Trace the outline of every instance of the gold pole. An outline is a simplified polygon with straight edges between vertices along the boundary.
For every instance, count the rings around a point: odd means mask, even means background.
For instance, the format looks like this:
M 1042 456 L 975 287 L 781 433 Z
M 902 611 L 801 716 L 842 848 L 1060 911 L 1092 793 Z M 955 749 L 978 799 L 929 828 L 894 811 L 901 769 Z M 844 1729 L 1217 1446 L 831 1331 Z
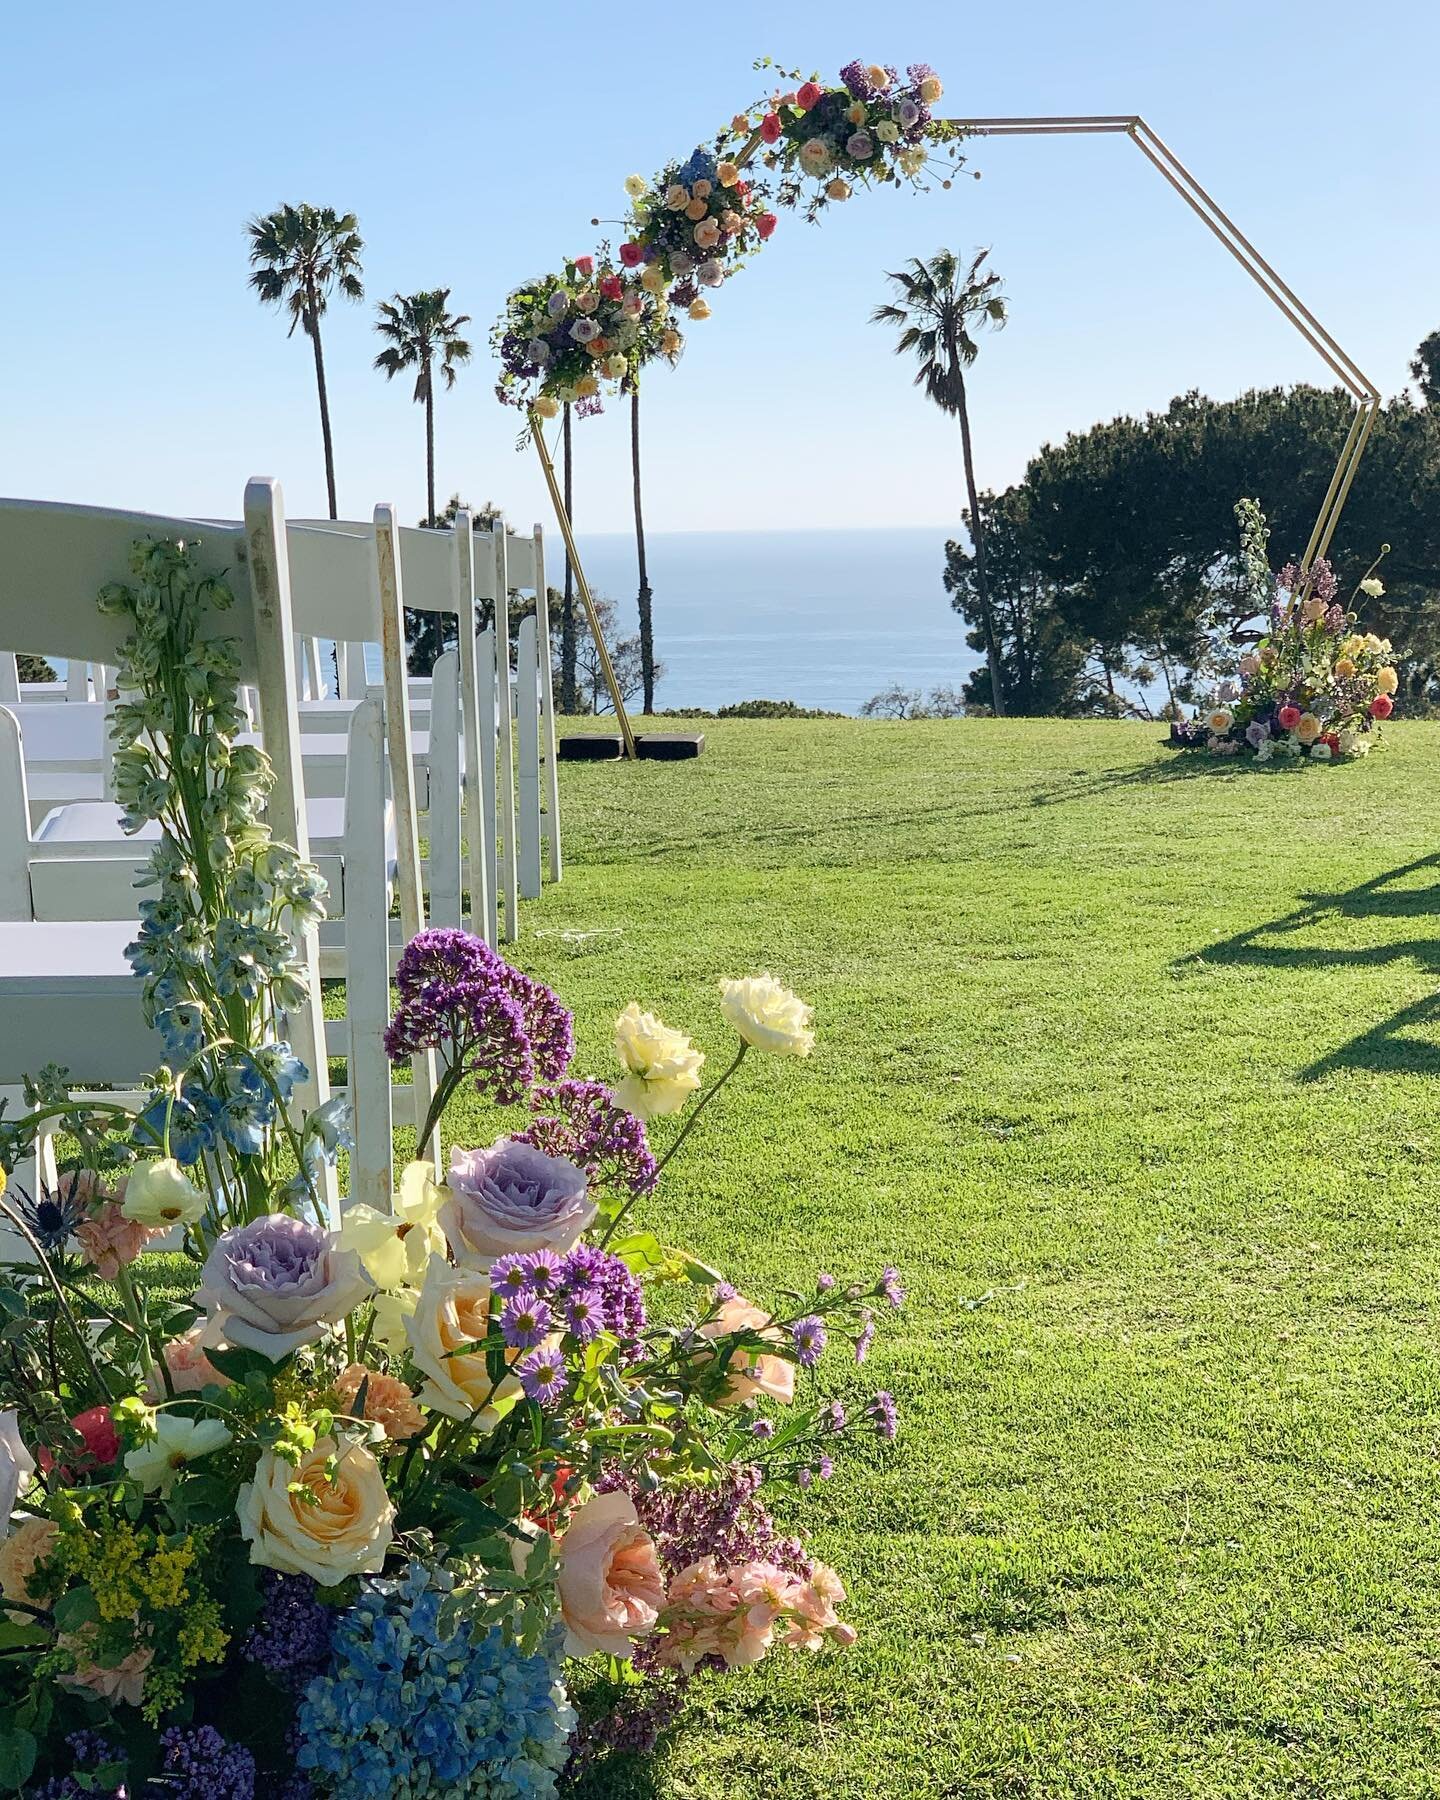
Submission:
M 1106 133 L 1127 136 L 1341 381 L 1358 406 L 1315 522 L 1305 554 L 1306 567 L 1327 553 L 1382 401 L 1380 391 L 1262 256 L 1180 160 L 1140 115 L 1085 115 L 954 119 L 949 122 L 981 135 L 1056 135 Z
M 531 409 L 529 416 L 531 432 L 541 463 L 552 505 L 573 570 L 588 624 L 594 640 L 602 671 L 620 727 L 626 755 L 630 760 L 637 760 L 636 743 L 575 543 L 570 520 L 566 511 L 550 454 L 544 439 L 540 417 Z

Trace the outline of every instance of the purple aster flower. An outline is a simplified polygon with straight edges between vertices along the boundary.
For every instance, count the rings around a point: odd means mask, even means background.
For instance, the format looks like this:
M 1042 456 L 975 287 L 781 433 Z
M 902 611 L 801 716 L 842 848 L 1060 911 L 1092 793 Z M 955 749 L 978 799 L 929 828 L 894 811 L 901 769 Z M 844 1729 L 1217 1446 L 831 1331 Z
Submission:
M 897 1310 L 903 1306 L 905 1298 L 905 1291 L 900 1282 L 897 1269 L 887 1264 L 882 1271 L 877 1291 Z
M 816 1315 L 811 1315 L 796 1322 L 792 1328 L 792 1335 L 799 1363 L 806 1368 L 813 1368 L 819 1360 L 827 1341 L 827 1332 L 823 1319 Z
M 590 1343 L 604 1327 L 604 1314 L 602 1296 L 597 1288 L 587 1287 L 575 1290 L 564 1301 L 562 1310 L 567 1330 L 583 1343 Z
M 569 1080 L 535 1090 L 530 1103 L 539 1116 L 517 1139 L 551 1155 L 563 1157 L 583 1169 L 592 1180 L 603 1179 L 635 1195 L 649 1192 L 655 1185 L 657 1169 L 643 1122 L 615 1103 L 609 1089 L 600 1082 Z
M 580 1244 L 566 1257 L 561 1286 L 562 1298 L 589 1288 L 598 1294 L 604 1327 L 632 1351 L 638 1353 L 638 1341 L 646 1326 L 647 1316 L 640 1284 L 621 1259 L 594 1246 Z
M 737 1291 L 733 1285 L 727 1281 L 722 1280 L 714 1285 L 713 1292 L 716 1302 L 723 1304 L 736 1298 Z
M 256 1800 L 256 1769 L 253 1756 L 248 1749 L 227 1742 L 212 1726 L 204 1725 L 191 1729 L 175 1727 L 164 1732 L 160 1741 L 163 1754 L 162 1776 L 155 1785 L 177 1800 Z
M 832 1477 L 834 1469 L 833 1459 L 827 1454 L 821 1456 L 817 1465 L 816 1472 L 819 1479 L 826 1482 Z
M 838 1434 L 844 1431 L 848 1422 L 846 1408 L 840 1400 L 834 1399 L 824 1405 L 820 1410 L 819 1418 L 822 1428 L 834 1434 Z
M 831 1274 L 823 1272 L 817 1275 L 816 1282 L 817 1291 L 824 1293 L 832 1290 L 836 1284 L 836 1278 Z
M 529 1275 L 529 1284 L 536 1292 L 547 1296 L 551 1295 L 559 1284 L 565 1266 L 563 1257 L 551 1250 L 543 1249 L 528 1254 L 524 1259 Z
M 771 1421 L 765 1418 L 756 1418 L 750 1426 L 751 1435 L 762 1441 L 766 1441 L 774 1436 L 775 1427 Z
M 529 1349 L 540 1343 L 549 1330 L 551 1314 L 547 1303 L 533 1292 L 523 1291 L 507 1300 L 501 1314 L 500 1327 L 506 1343 L 511 1349 Z
M 329 1659 L 335 1612 L 317 1599 L 315 1582 L 307 1576 L 261 1570 L 260 1583 L 263 1599 L 260 1617 L 243 1642 L 241 1655 L 287 1687 L 297 1690 L 324 1669 Z
M 863 1365 L 867 1358 L 876 1334 L 876 1329 L 872 1312 L 867 1309 L 861 1314 L 861 1331 L 854 1344 L 856 1365 Z
M 803 1490 L 807 1490 L 811 1487 L 814 1477 L 812 1469 L 803 1465 L 796 1473 L 797 1485 Z
M 490 1266 L 490 1283 L 492 1291 L 499 1296 L 513 1295 L 529 1289 L 533 1286 L 530 1255 L 521 1253 L 506 1253 L 496 1258 Z
M 893 1441 L 897 1433 L 897 1407 L 891 1394 L 882 1390 L 875 1394 L 866 1409 L 867 1415 L 875 1425 L 878 1437 L 886 1441 Z
M 569 1386 L 563 1355 L 556 1349 L 548 1347 L 532 1351 L 515 1366 L 515 1372 L 527 1397 L 543 1406 L 555 1405 L 564 1398 Z

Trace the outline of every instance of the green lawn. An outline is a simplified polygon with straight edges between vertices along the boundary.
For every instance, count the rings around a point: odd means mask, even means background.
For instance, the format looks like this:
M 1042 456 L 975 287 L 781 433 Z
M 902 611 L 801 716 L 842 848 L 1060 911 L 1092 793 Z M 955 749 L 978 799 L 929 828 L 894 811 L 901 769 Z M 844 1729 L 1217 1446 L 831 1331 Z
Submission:
M 519 961 L 554 983 L 577 1010 L 583 1070 L 607 1071 L 612 1014 L 634 996 L 722 1055 L 715 978 L 768 966 L 815 1003 L 822 1040 L 809 1064 L 749 1064 L 650 1205 L 652 1223 L 730 1273 L 754 1299 L 822 1268 L 868 1275 L 887 1257 L 904 1269 L 913 1299 L 863 1373 L 899 1397 L 903 1434 L 890 1451 L 861 1445 L 800 1514 L 850 1585 L 858 1648 L 707 1683 L 654 1774 L 615 1769 L 591 1793 L 696 1800 L 1106 1796 L 1405 1796 L 1440 1794 L 1440 1382 L 1435 1323 L 1440 1256 L 1433 1164 L 1439 1069 L 1440 726 L 1397 726 L 1384 752 L 1351 767 L 1261 770 L 1176 757 L 1147 725 L 975 722 L 907 724 L 706 724 L 706 754 L 694 764 L 564 766 L 565 882 L 527 910 Z M 870 1386 L 835 1359 L 844 1392 Z

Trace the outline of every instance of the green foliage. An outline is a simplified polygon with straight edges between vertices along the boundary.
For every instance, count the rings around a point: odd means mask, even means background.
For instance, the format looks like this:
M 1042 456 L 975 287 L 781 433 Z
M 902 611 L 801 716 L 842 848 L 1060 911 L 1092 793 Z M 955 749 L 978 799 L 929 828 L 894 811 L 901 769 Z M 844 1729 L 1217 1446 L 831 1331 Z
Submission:
M 58 681 L 57 672 L 44 657 L 23 652 L 19 652 L 16 657 L 18 679 L 23 683 L 54 683 Z
M 717 709 L 714 716 L 718 718 L 750 719 L 815 719 L 841 716 L 821 710 L 802 707 L 790 700 L 753 699 L 724 705 Z

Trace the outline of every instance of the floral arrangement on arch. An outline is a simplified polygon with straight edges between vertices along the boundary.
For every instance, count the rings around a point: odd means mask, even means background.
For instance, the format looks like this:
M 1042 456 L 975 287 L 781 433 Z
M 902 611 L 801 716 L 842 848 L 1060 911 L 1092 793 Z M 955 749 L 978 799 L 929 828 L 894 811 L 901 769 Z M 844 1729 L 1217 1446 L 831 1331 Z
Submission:
M 106 589 L 106 604 L 131 618 L 121 680 L 139 696 L 120 718 L 122 784 L 132 820 L 161 820 L 147 912 L 130 954 L 168 1055 L 144 1104 L 72 1098 L 53 1068 L 32 1083 L 32 1111 L 0 1124 L 0 1165 L 9 1170 L 57 1125 L 67 1149 L 53 1190 L 0 1189 L 0 1213 L 27 1253 L 0 1266 L 0 1786 L 42 1800 L 547 1799 L 565 1766 L 654 1742 L 694 1680 L 784 1651 L 815 1652 L 853 1642 L 841 1579 L 771 1515 L 769 1493 L 824 1482 L 853 1432 L 894 1439 L 896 1406 L 884 1391 L 849 1409 L 818 1378 L 827 1354 L 865 1362 L 880 1319 L 904 1299 L 893 1268 L 853 1281 L 825 1273 L 764 1305 L 646 1227 L 640 1213 L 665 1168 L 749 1057 L 808 1058 L 815 1041 L 811 1009 L 769 974 L 722 982 L 719 1004 L 735 1053 L 714 1080 L 692 1040 L 632 1002 L 615 1022 L 616 1077 L 577 1078 L 571 1017 L 553 992 L 460 930 L 425 931 L 403 950 L 386 1050 L 397 1063 L 433 1049 L 441 1075 L 416 1141 L 426 1145 L 462 1089 L 513 1115 L 502 1137 L 404 1168 L 392 1206 L 328 1214 L 321 1174 L 349 1139 L 343 1103 L 297 1118 L 293 1095 L 307 1074 L 279 1034 L 303 976 L 292 939 L 322 904 L 320 879 L 257 822 L 269 766 L 239 748 L 231 647 L 198 628 L 227 591 L 200 567 L 201 546 L 150 543 L 136 548 L 133 585 Z M 626 1675 L 618 1708 L 579 1721 L 564 1686 L 568 1659 L 592 1657 Z M 181 1233 L 187 1274 L 145 1252 L 166 1231 Z
M 772 205 L 801 211 L 813 223 L 827 206 L 848 200 L 858 185 L 920 186 L 942 145 L 953 169 L 960 166 L 961 127 L 932 116 L 944 88 L 929 64 L 911 64 L 903 77 L 894 66 L 848 63 L 833 86 L 794 71 L 775 70 L 782 83 L 684 158 L 671 160 L 652 179 L 632 174 L 623 184 L 630 204 L 618 260 L 631 281 L 655 301 L 659 330 L 635 337 L 623 362 L 612 350 L 590 366 L 576 359 L 565 333 L 578 323 L 555 296 L 574 302 L 576 269 L 592 257 L 566 263 L 564 274 L 544 276 L 512 292 L 491 337 L 503 369 L 496 389 L 500 400 L 550 419 L 567 403 L 584 415 L 600 410 L 602 382 L 633 382 L 646 362 L 658 354 L 673 361 L 679 348 L 677 314 L 698 322 L 711 316 L 706 292 L 720 288 L 772 236 L 779 219 Z
M 1356 608 L 1363 598 L 1379 599 L 1386 590 L 1375 572 L 1388 550 L 1386 545 L 1356 587 L 1348 607 L 1339 602 L 1336 576 L 1323 557 L 1307 568 L 1291 562 L 1272 575 L 1266 550 L 1269 532 L 1257 502 L 1243 499 L 1235 508 L 1240 529 L 1241 558 L 1248 589 L 1267 618 L 1267 628 L 1252 639 L 1238 660 L 1237 678 L 1223 683 L 1214 703 L 1180 728 L 1180 740 L 1218 755 L 1251 755 L 1260 762 L 1289 758 L 1321 762 L 1365 756 L 1378 740 L 1380 723 L 1392 715 L 1399 682 L 1390 641 L 1358 629 Z

